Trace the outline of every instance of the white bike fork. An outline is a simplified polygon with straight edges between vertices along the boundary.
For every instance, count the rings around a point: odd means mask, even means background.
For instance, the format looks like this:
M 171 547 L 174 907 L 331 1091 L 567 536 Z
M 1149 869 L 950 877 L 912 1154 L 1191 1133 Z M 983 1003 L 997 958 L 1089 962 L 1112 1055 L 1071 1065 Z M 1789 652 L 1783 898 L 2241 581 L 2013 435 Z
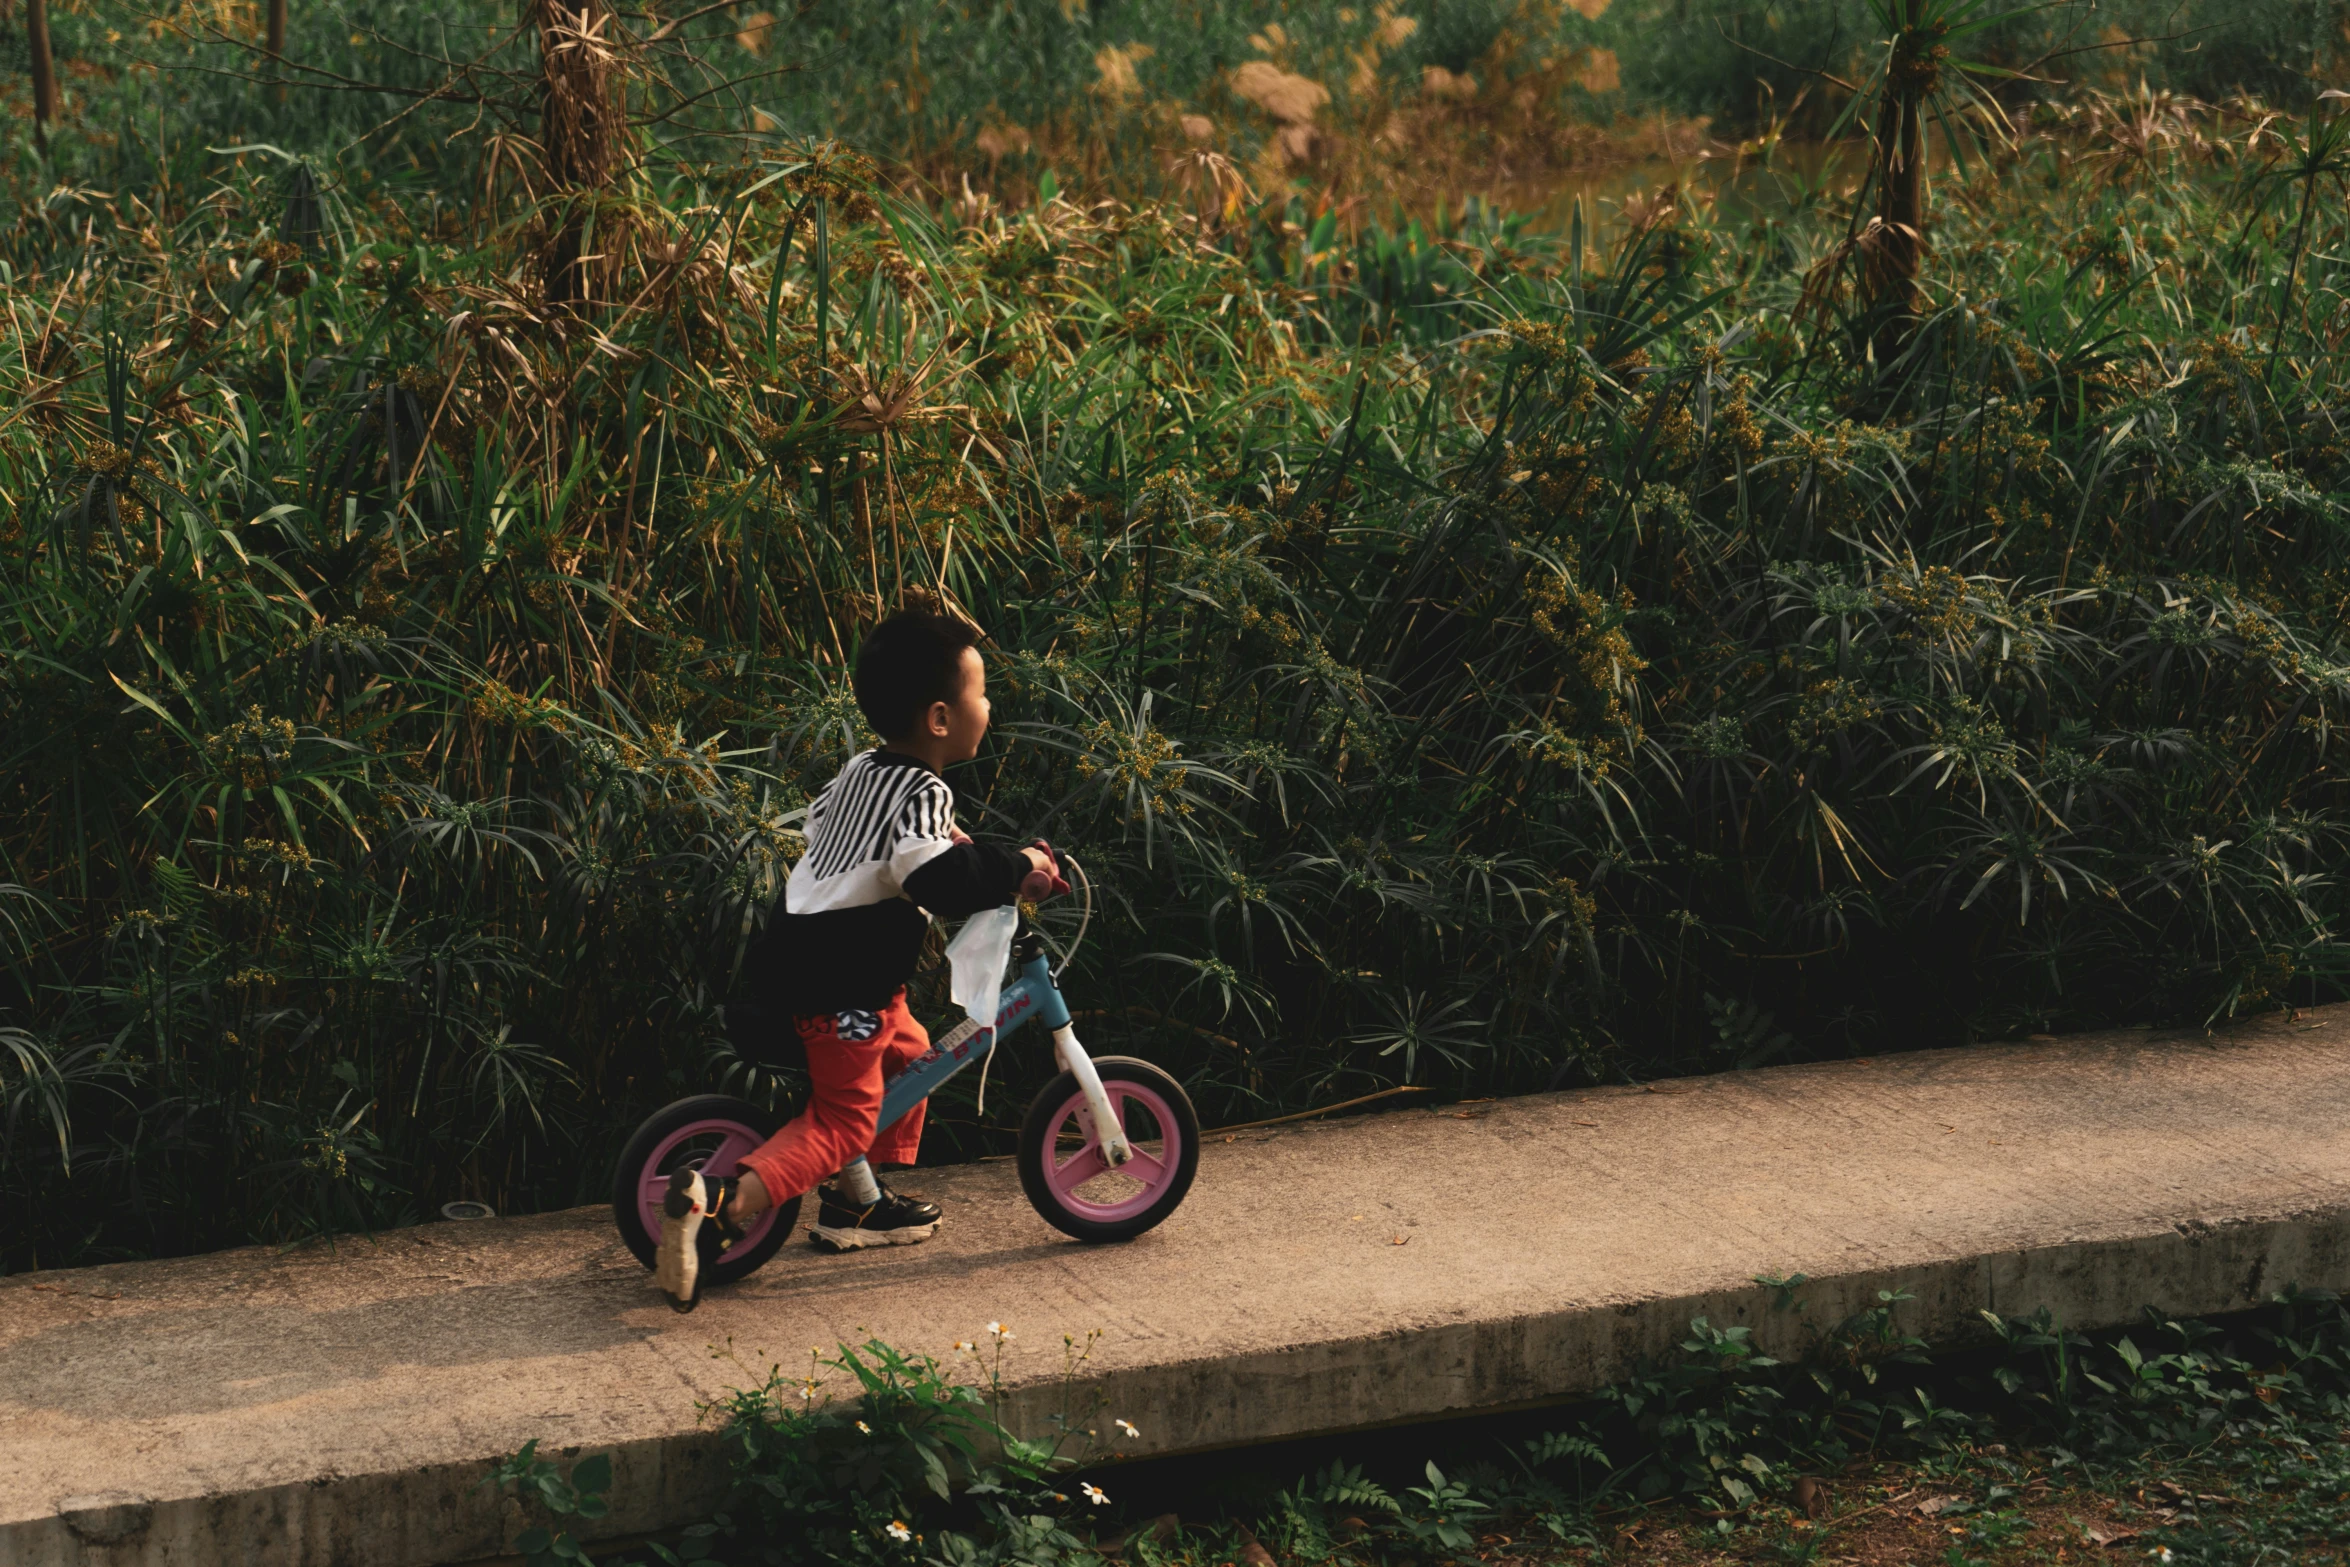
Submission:
M 1105 1162 L 1112 1168 L 1121 1167 L 1134 1155 L 1093 1062 L 1078 1042 L 1072 1025 L 1056 1029 L 1052 1035 L 1059 1063 L 1075 1077 L 1086 1102 L 1078 1113 L 1102 1150 Z

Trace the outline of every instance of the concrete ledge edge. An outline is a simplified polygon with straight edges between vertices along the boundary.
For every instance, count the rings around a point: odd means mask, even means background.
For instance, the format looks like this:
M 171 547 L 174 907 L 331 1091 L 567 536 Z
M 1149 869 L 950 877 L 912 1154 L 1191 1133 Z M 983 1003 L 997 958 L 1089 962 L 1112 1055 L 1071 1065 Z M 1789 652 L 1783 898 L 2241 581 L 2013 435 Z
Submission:
M 2189 1317 L 2257 1307 L 2289 1285 L 2338 1290 L 2350 1285 L 2350 1206 L 2319 1205 L 2272 1217 L 2248 1216 L 1966 1256 L 1862 1267 L 1808 1279 L 1801 1314 L 1773 1312 L 1771 1289 L 1751 1283 L 1668 1297 L 1574 1303 L 1553 1311 L 1481 1319 L 1465 1304 L 1458 1319 L 1305 1343 L 1276 1352 L 1162 1362 L 1071 1385 L 1054 1378 L 1013 1387 L 1004 1413 L 1015 1429 L 1040 1430 L 1075 1397 L 1105 1421 L 1123 1415 L 1145 1431 L 1148 1456 L 1226 1448 L 1574 1399 L 1675 1348 L 1695 1317 L 1748 1325 L 1771 1353 L 1800 1355 L 1808 1336 L 1877 1303 L 1880 1289 L 1908 1292 L 1904 1327 L 1940 1345 L 1986 1335 L 1980 1311 L 2024 1316 L 2044 1305 L 2069 1326 L 2086 1329 L 2128 1324 L 2148 1306 Z M 26 1567 L 184 1567 L 237 1560 L 293 1567 L 417 1567 L 497 1558 L 526 1523 L 516 1507 L 482 1485 L 496 1454 L 480 1453 L 404 1471 L 329 1476 L 233 1494 L 154 1498 L 120 1490 L 58 1499 L 56 1515 L 0 1524 L 0 1557 Z M 599 1539 L 635 1536 L 688 1524 L 722 1507 L 728 1489 L 722 1436 L 711 1426 L 681 1426 L 672 1432 L 585 1449 L 612 1454 L 615 1478 Z

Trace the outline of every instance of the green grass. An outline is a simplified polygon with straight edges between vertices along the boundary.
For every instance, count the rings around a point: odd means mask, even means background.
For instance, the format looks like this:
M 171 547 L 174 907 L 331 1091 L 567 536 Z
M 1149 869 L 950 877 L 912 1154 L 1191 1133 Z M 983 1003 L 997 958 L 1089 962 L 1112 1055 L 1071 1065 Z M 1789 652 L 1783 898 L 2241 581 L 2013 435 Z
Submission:
M 687 29 L 738 87 L 662 132 L 736 130 L 752 120 L 785 138 L 833 137 L 912 165 L 951 190 L 959 177 L 1028 193 L 1043 174 L 1135 195 L 1160 186 L 1181 113 L 1207 116 L 1217 145 L 1248 163 L 1279 127 L 1234 87 L 1235 70 L 1262 60 L 1320 83 L 1331 94 L 1318 122 L 1366 144 L 1388 125 L 1414 126 L 1415 144 L 1371 161 L 1408 179 L 1432 142 L 1446 149 L 1445 166 L 1518 187 L 1608 147 L 1576 128 L 1659 116 L 1710 121 L 1718 134 L 1746 135 L 1782 119 L 1800 132 L 1825 132 L 1882 36 L 1864 0 L 1453 0 L 1439 6 L 1326 0 L 897 0 L 763 8 L 746 0 Z M 273 95 L 246 49 L 259 11 L 231 0 L 146 6 L 80 0 L 53 22 L 70 98 L 58 165 L 100 185 L 202 182 L 206 148 L 258 141 L 345 160 L 351 173 L 457 205 L 484 151 L 479 96 L 527 98 L 500 70 L 528 66 L 506 13 L 446 0 L 357 0 L 330 8 L 292 4 L 288 51 L 297 80 L 358 90 Z M 2010 103 L 2082 86 L 2119 90 L 2139 83 L 2216 102 L 2248 92 L 2298 112 L 2319 82 L 2338 76 L 2350 14 L 2347 0 L 2120 0 L 2019 8 L 1967 48 L 2029 76 L 2007 86 Z M 1478 78 L 1479 97 L 1429 121 L 1422 77 L 1431 66 Z M 441 61 L 486 62 L 457 101 L 419 105 L 414 94 L 441 80 Z M 0 68 L 24 113 L 22 34 L 0 30 Z M 1379 195 L 1382 182 L 1329 159 L 1298 172 Z M 1586 71 L 1597 50 L 1613 62 L 1613 73 Z M 984 151 L 982 131 L 1020 133 Z
M 1576 1406 L 1172 1459 L 1121 1461 L 1130 1437 L 1084 1376 L 1090 1344 L 1068 1344 L 1067 1398 L 1044 1430 L 1009 1433 L 997 1423 L 999 1344 L 945 1366 L 870 1343 L 735 1393 L 725 1429 L 737 1487 L 722 1514 L 663 1540 L 611 1548 L 607 1559 L 750 1563 L 1058 1562 L 1399 1564 L 1407 1561 L 1696 1564 L 1852 1561 L 2008 1567 L 2069 1561 L 2109 1549 L 2197 1565 L 2340 1560 L 2350 1537 L 2345 1320 L 2335 1300 L 2296 1293 L 2254 1313 L 2184 1322 L 2150 1311 L 2131 1328 L 2081 1335 L 2047 1319 L 1993 1320 L 1987 1342 L 1933 1352 L 1901 1330 L 1897 1294 L 1843 1324 L 1764 1323 L 1790 1361 L 1759 1354 L 1746 1327 L 1721 1330 L 1698 1318 L 1677 1351 Z M 499 1469 L 565 1529 L 582 1492 L 607 1486 L 609 1466 L 592 1456 L 569 1474 L 526 1451 Z M 1782 1309 L 1801 1312 L 1799 1279 L 1783 1282 Z
M 1359 122 L 1417 94 L 1427 67 L 1477 74 L 1488 83 L 1543 79 L 1545 60 L 1572 50 L 1606 49 L 1617 59 L 1621 85 L 1601 92 L 1566 80 L 1549 85 L 1562 118 L 1664 113 L 1709 117 L 1727 130 L 1749 129 L 1806 93 L 1830 114 L 1834 90 L 1817 72 L 1854 79 L 1879 32 L 1862 0 L 1624 0 L 1575 8 L 1558 0 L 1463 0 L 1441 5 L 1294 0 L 1249 5 L 1226 0 L 993 0 L 944 7 L 908 0 L 818 8 L 778 27 L 776 53 L 809 67 L 764 91 L 762 101 L 792 132 L 841 134 L 894 155 L 925 162 L 942 149 L 967 149 L 986 123 L 1075 131 L 1161 106 L 1203 112 L 1244 137 L 1262 128 L 1230 86 L 1230 72 L 1249 59 L 1269 58 L 1330 88 L 1334 123 Z M 2245 90 L 2300 101 L 2310 71 L 2338 55 L 2346 12 L 2337 0 L 2262 0 L 2250 5 L 2128 3 L 2115 6 L 2021 8 L 1986 41 L 1992 53 L 2015 67 L 2054 56 L 2039 73 L 2067 81 L 2149 84 L 2217 99 Z M 1137 49 L 1135 90 L 1114 114 L 1102 95 L 1098 51 Z M 1412 19 L 1410 36 L 1386 48 L 1373 43 L 1389 15 Z
M 2345 210 L 2339 123 L 2154 95 L 2040 108 L 2015 148 L 1939 184 L 1927 321 L 1899 363 L 1877 364 L 1850 282 L 1848 191 L 1750 169 L 1757 197 L 1535 237 L 1476 203 L 1439 229 L 1344 228 L 1305 200 L 925 209 L 837 151 L 644 133 L 639 164 L 596 208 L 602 302 L 578 320 L 545 308 L 533 266 L 551 213 L 506 166 L 487 194 L 430 158 L 345 181 L 332 165 L 161 134 L 119 187 L 19 172 L 0 325 L 0 610 L 11 626 L 0 698 L 7 1202 L 9 1268 L 371 1228 L 473 1197 L 512 1210 L 597 1200 L 619 1139 L 653 1105 L 708 1085 L 788 1094 L 723 1046 L 715 1011 L 796 847 L 792 816 L 859 740 L 843 661 L 880 607 L 943 595 L 989 629 L 999 730 L 957 786 L 973 829 L 1074 845 L 1108 898 L 1069 984 L 1089 1039 L 1177 1069 L 1214 1126 L 1404 1087 L 1470 1095 L 2097 1026 L 2202 1020 L 2338 994 L 2343 809 L 2331 731 L 2350 697 L 2340 368 Z M 126 159 L 168 79 L 129 76 L 59 156 Z M 1008 1134 L 957 1091 L 940 1104 L 932 1158 L 1000 1150 Z M 223 89 L 224 114 L 279 113 L 265 89 Z M 995 1076 L 1014 1105 L 1044 1074 L 1025 1056 Z

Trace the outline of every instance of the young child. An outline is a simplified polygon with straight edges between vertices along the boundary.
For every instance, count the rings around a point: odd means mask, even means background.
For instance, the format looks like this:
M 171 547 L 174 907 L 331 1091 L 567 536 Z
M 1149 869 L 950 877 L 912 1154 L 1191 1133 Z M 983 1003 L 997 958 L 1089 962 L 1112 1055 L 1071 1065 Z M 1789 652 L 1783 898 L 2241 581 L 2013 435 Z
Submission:
M 913 1164 L 926 1110 L 921 1104 L 875 1138 L 885 1082 L 929 1049 L 928 1035 L 907 1009 L 905 994 L 931 916 L 958 917 L 1065 888 L 1048 847 L 1013 849 L 976 843 L 955 827 L 953 795 L 939 771 L 976 754 L 991 719 L 982 659 L 968 624 L 938 614 L 906 610 L 876 626 L 860 650 L 853 677 L 857 704 L 885 744 L 851 758 L 809 809 L 805 850 L 746 966 L 755 995 L 771 1015 L 791 1017 L 806 1049 L 811 1091 L 807 1108 L 724 1179 L 681 1168 L 670 1180 L 655 1280 L 677 1311 L 694 1309 L 700 1264 L 739 1236 L 777 1198 L 805 1192 L 828 1176 L 811 1239 L 824 1251 L 917 1243 L 933 1234 L 942 1216 L 936 1204 L 882 1186 L 871 1167 Z

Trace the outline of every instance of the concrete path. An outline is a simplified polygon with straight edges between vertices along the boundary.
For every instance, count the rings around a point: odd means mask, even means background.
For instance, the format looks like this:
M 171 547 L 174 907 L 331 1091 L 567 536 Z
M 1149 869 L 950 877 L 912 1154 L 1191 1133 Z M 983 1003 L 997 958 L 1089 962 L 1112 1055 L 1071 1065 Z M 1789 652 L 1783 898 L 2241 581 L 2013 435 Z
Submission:
M 2045 1305 L 2082 1327 L 2128 1320 L 2145 1303 L 2202 1314 L 2255 1304 L 2286 1284 L 2350 1287 L 2350 1006 L 2258 1022 L 2219 1040 L 2134 1033 L 1806 1066 L 1246 1133 L 1211 1141 L 1190 1203 L 1160 1231 L 1119 1249 L 1066 1242 L 1030 1212 L 1006 1161 L 940 1171 L 923 1182 L 950 1214 L 935 1243 L 901 1252 L 823 1258 L 797 1248 L 690 1317 L 667 1310 L 598 1210 L 421 1228 L 289 1255 L 263 1250 L 0 1279 L 0 1561 L 18 1567 L 100 1564 L 416 1567 L 495 1554 L 518 1526 L 478 1484 L 489 1460 L 525 1442 L 617 1454 L 614 1534 L 687 1520 L 721 1494 L 724 1464 L 697 1407 L 809 1348 L 872 1336 L 942 1356 L 998 1318 L 1011 1326 L 1016 1416 L 1037 1427 L 1062 1401 L 1063 1336 L 1100 1332 L 1081 1403 L 1139 1427 L 1134 1453 L 1182 1451 L 1558 1398 L 1590 1389 L 1682 1337 L 1693 1315 L 1750 1322 L 1789 1345 L 1756 1275 L 1811 1274 L 1811 1320 L 1830 1322 L 1893 1286 L 1916 1294 L 1907 1325 L 1931 1336 L 1962 1334 L 1982 1307 L 2017 1314 Z

